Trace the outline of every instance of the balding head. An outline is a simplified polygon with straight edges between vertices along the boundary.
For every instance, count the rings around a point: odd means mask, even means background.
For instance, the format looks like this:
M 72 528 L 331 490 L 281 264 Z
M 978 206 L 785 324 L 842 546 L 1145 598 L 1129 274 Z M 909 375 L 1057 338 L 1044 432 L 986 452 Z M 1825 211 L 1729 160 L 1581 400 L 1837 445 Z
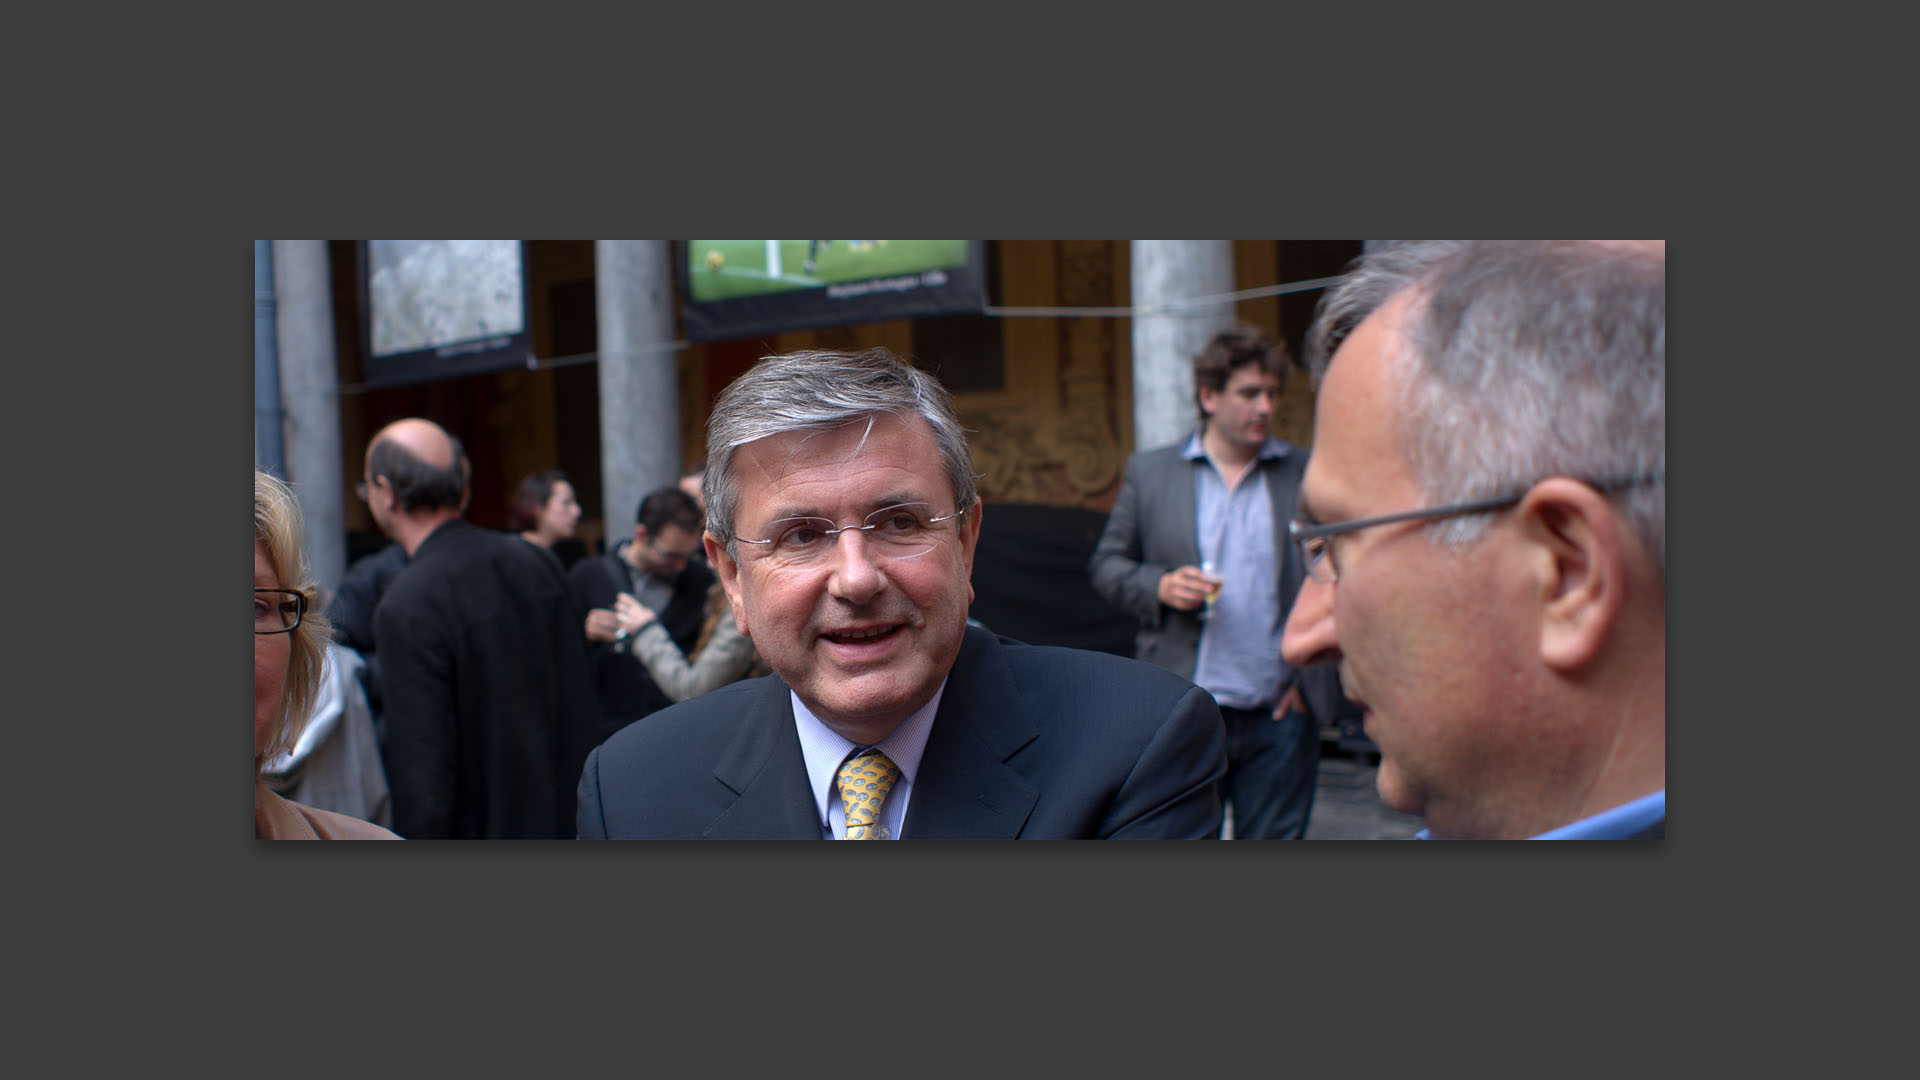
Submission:
M 366 456 L 366 478 L 370 487 L 384 486 L 391 490 L 400 514 L 450 511 L 457 514 L 464 506 L 467 472 L 465 455 L 459 439 L 432 421 L 420 418 L 406 418 L 387 425 L 373 439 Z
M 375 436 L 375 445 L 384 439 L 392 440 L 423 464 L 436 469 L 450 468 L 457 458 L 452 437 L 436 423 L 422 418 L 406 418 L 391 423 Z

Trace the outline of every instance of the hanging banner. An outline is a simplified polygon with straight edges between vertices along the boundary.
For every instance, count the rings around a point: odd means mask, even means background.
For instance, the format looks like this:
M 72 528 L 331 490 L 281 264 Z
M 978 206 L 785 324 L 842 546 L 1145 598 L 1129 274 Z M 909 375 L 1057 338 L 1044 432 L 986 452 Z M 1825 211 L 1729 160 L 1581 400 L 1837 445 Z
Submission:
M 524 242 L 516 240 L 367 240 L 362 245 L 362 316 L 366 345 L 366 382 L 373 387 L 402 385 L 530 365 L 532 350 L 528 326 Z
M 695 240 L 677 244 L 683 332 L 688 341 L 729 340 L 804 329 L 950 314 L 978 313 L 986 306 L 985 241 L 960 240 Z

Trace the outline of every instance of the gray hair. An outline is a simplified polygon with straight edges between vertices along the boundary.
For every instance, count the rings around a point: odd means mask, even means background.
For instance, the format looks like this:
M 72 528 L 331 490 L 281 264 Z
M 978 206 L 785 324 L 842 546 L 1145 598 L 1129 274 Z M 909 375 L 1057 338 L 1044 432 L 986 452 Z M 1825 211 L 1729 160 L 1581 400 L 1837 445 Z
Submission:
M 1628 522 L 1664 570 L 1665 376 L 1665 252 L 1600 242 L 1425 241 L 1393 246 L 1361 257 L 1344 281 L 1323 297 L 1307 339 L 1307 364 L 1318 382 L 1341 343 L 1364 319 L 1404 291 L 1413 290 L 1402 340 L 1408 345 L 1388 360 L 1401 443 L 1422 495 L 1436 505 L 1507 495 L 1557 475 L 1596 483 L 1646 480 L 1613 493 Z M 1427 526 L 1436 542 L 1459 547 L 1483 536 L 1491 517 L 1481 514 L 1439 520 Z
M 878 348 L 855 352 L 809 351 L 766 357 L 726 387 L 716 401 L 709 419 L 703 492 L 707 503 L 706 528 L 733 550 L 733 525 L 740 494 L 731 461 L 738 447 L 790 431 L 826 431 L 884 413 L 906 420 L 917 415 L 932 429 L 959 510 L 978 501 L 967 442 L 948 392 L 937 380 L 886 349 Z

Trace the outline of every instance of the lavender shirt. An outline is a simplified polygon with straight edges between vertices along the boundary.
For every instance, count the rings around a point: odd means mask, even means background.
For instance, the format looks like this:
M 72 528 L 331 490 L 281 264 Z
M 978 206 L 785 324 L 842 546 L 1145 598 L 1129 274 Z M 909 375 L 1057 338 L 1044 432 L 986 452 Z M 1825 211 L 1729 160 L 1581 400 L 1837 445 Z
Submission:
M 1230 493 L 1222 476 L 1206 455 L 1198 432 L 1193 433 L 1182 453 L 1194 465 L 1197 538 L 1202 559 L 1211 561 L 1224 583 L 1202 631 L 1193 682 L 1212 693 L 1219 705 L 1243 709 L 1272 708 L 1291 671 L 1279 655 L 1284 622 L 1280 614 L 1275 525 L 1265 469 L 1253 466 Z M 1285 457 L 1293 447 L 1270 435 L 1257 454 L 1258 462 Z

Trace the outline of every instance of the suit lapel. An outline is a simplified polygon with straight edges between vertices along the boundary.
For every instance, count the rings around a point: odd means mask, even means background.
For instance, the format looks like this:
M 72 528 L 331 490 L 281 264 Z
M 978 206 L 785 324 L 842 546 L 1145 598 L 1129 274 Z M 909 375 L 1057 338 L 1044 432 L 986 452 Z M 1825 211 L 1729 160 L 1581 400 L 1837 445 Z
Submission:
M 1170 493 L 1172 501 L 1171 513 L 1165 524 L 1179 539 L 1175 546 L 1178 557 L 1172 566 L 1199 565 L 1201 561 L 1198 533 L 1196 479 L 1195 470 L 1201 466 L 1184 456 L 1181 450 L 1185 445 L 1184 440 L 1176 450 L 1171 462 L 1175 476 L 1161 487 Z
M 913 789 L 902 834 L 907 838 L 1018 838 L 1040 792 L 1005 761 L 1039 734 L 992 634 L 969 627 L 960 654 L 950 674 Z
M 767 679 L 714 770 L 715 778 L 739 794 L 739 798 L 711 822 L 702 836 L 717 839 L 821 839 L 821 832 L 795 727 L 786 685 L 778 679 Z

